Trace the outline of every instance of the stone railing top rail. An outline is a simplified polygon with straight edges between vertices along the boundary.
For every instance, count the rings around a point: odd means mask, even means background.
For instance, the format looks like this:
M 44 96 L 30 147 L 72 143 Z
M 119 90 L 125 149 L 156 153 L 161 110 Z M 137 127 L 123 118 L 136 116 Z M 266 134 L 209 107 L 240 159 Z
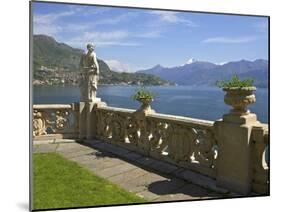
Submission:
M 108 110 L 115 112 L 121 112 L 132 113 L 136 111 L 137 110 L 122 108 L 115 107 L 105 106 L 101 106 L 97 109 Z
M 255 128 L 260 129 L 262 128 L 263 129 L 265 134 L 269 134 L 268 133 L 269 128 L 268 130 L 268 124 L 266 123 L 259 123 L 258 125 L 254 126 L 254 130 Z
M 33 109 L 72 109 L 74 107 L 73 104 L 34 104 L 33 107 Z
M 193 118 L 181 116 L 170 115 L 166 114 L 156 113 L 151 113 L 146 116 L 148 117 L 160 119 L 164 119 L 170 121 L 184 124 L 185 123 L 199 125 L 209 127 L 209 126 L 213 126 L 214 122 L 212 121 L 200 119 Z
M 148 116 L 146 117 L 151 118 L 161 119 L 173 122 L 176 122 L 180 124 L 191 124 L 204 126 L 208 127 L 213 126 L 214 122 L 212 121 L 199 119 L 186 117 L 180 116 L 171 115 L 158 113 L 150 113 L 146 115 Z M 132 113 L 136 111 L 137 110 L 120 108 L 107 106 L 102 106 L 98 109 L 105 110 L 115 112 Z

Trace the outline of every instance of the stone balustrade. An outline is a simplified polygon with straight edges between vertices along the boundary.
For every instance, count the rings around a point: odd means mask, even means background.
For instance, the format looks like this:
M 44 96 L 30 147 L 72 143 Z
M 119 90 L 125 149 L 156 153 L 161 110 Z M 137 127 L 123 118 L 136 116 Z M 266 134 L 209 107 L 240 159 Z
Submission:
M 223 187 L 235 192 L 246 194 L 253 192 L 260 194 L 268 194 L 268 167 L 265 161 L 265 151 L 268 145 L 269 140 L 267 125 L 261 124 L 255 120 L 256 115 L 250 114 L 244 117 L 244 124 L 236 121 L 232 122 L 229 116 L 215 122 L 178 116 L 162 114 L 151 111 L 133 110 L 106 106 L 106 103 L 90 103 L 80 102 L 80 103 L 61 105 L 33 105 L 33 136 L 37 138 L 42 138 L 50 136 L 56 136 L 72 138 L 89 139 L 98 139 L 106 141 L 157 159 L 163 160 L 176 165 L 204 175 L 216 180 L 218 187 Z
M 166 114 L 153 113 L 141 116 L 133 110 L 129 110 L 103 106 L 96 108 L 95 112 L 97 117 L 95 134 L 96 138 L 108 141 L 124 147 L 158 159 L 164 160 L 182 167 L 188 168 L 209 176 L 215 178 L 216 159 L 218 152 L 218 148 L 214 133 L 213 122 L 204 120 L 185 118 L 185 117 L 165 115 Z
M 77 104 L 42 104 L 38 105 L 33 105 L 33 136 L 38 139 L 43 138 L 41 139 L 53 137 L 62 138 L 77 138 L 79 131 L 79 108 Z

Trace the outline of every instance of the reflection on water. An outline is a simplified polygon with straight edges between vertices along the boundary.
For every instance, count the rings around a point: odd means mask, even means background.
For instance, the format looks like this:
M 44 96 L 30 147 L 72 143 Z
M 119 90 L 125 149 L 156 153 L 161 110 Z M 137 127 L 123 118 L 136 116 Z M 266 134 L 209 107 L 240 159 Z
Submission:
M 159 86 L 146 87 L 157 95 L 152 105 L 153 109 L 160 113 L 178 115 L 210 120 L 216 120 L 222 118 L 222 115 L 226 113 L 231 108 L 223 102 L 224 93 L 220 88 L 202 86 L 198 87 L 194 86 L 171 86 L 169 87 Z M 79 88 L 68 86 L 64 87 L 48 86 L 34 86 L 33 92 L 34 96 L 33 100 L 34 104 L 45 103 L 66 103 L 79 102 Z M 136 109 L 139 107 L 139 103 L 132 100 L 131 96 L 135 93 L 137 87 L 129 86 L 99 86 L 98 96 L 110 106 Z M 259 120 L 268 123 L 268 90 L 263 88 L 257 88 L 256 95 L 257 102 L 249 107 L 251 111 L 257 114 Z

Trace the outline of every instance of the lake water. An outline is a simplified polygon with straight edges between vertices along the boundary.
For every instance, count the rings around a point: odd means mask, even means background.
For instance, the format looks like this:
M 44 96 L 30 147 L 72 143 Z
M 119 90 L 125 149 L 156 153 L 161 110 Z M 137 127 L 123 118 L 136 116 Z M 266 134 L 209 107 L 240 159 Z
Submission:
M 152 91 L 157 95 L 152 105 L 152 107 L 156 112 L 161 113 L 184 116 L 195 118 L 210 120 L 216 120 L 222 118 L 222 115 L 229 111 L 230 107 L 225 104 L 223 100 L 224 96 L 224 92 L 220 89 L 215 87 L 206 87 L 202 86 L 198 87 L 194 86 L 153 86 L 146 88 Z M 80 93 L 78 87 L 68 86 L 33 86 L 33 103 L 36 104 L 65 103 L 79 102 L 79 97 Z M 97 97 L 99 97 L 110 106 L 127 108 L 136 109 L 141 105 L 137 102 L 132 100 L 131 97 L 136 91 L 137 87 L 131 86 L 99 86 L 98 93 Z M 258 118 L 261 122 L 268 123 L 268 89 L 262 88 L 257 88 L 256 95 L 257 102 L 248 108 L 253 112 L 257 114 Z

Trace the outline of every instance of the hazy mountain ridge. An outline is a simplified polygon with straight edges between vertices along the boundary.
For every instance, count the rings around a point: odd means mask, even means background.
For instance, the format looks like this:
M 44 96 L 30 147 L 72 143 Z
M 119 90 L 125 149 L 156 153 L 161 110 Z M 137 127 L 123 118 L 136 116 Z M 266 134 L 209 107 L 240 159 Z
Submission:
M 166 68 L 160 65 L 158 65 L 146 70 L 141 70 L 137 72 L 144 73 L 148 73 L 153 74 L 160 77 L 164 79 L 168 79 L 180 85 L 214 85 L 217 80 L 228 79 L 234 74 L 236 74 L 242 78 L 246 78 L 250 77 L 255 79 L 255 86 L 266 87 L 268 86 L 268 72 L 269 68 L 267 60 L 259 59 L 253 61 L 242 60 L 238 61 L 229 62 L 222 65 L 218 65 L 213 63 L 203 61 L 199 61 L 193 60 L 194 62 L 187 63 L 181 66 Z

